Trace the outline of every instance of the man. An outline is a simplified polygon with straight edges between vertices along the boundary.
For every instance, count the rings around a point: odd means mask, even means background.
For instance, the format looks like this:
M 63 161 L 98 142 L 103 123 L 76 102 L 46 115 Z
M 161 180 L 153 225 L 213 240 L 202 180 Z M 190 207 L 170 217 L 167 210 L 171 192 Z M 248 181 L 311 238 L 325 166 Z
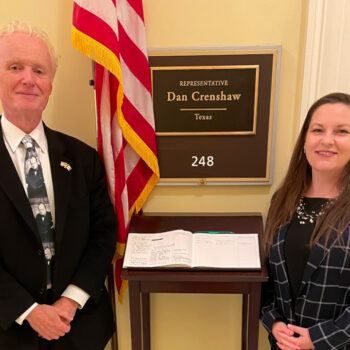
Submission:
M 41 165 L 39 163 L 36 157 L 32 156 L 30 159 L 30 167 L 26 178 L 27 188 L 28 195 L 31 196 L 42 197 L 46 187 L 45 186 Z
M 46 260 L 48 267 L 47 271 L 48 275 L 48 281 L 51 280 L 52 266 L 52 260 L 55 254 L 55 246 L 54 227 L 52 219 L 52 216 L 50 212 L 46 210 L 46 206 L 43 202 L 39 202 L 39 205 L 34 204 L 35 207 L 37 206 L 39 213 L 36 214 L 35 219 L 42 243 Z M 43 191 L 46 191 L 45 185 Z M 29 191 L 28 196 L 30 199 Z M 45 204 L 49 206 L 49 203 Z M 36 212 L 36 207 L 34 211 Z
M 0 34 L 0 98 L 3 108 L 0 133 L 0 327 L 0 350 L 40 350 L 44 349 L 63 350 L 102 350 L 114 331 L 113 315 L 104 282 L 114 252 L 116 224 L 114 212 L 107 193 L 103 170 L 96 151 L 76 139 L 50 129 L 42 123 L 42 113 L 48 102 L 56 69 L 56 60 L 53 50 L 42 32 L 29 26 L 14 23 L 7 26 Z M 42 167 L 43 180 L 44 190 L 39 193 L 31 193 L 27 187 L 29 168 Z M 54 229 L 43 230 L 35 217 L 39 212 L 51 213 Z M 31 163 L 34 156 L 36 164 Z
M 35 220 L 38 228 L 39 233 L 43 234 L 44 235 L 50 234 L 50 230 L 51 231 L 54 229 L 53 224 L 52 217 L 51 213 L 47 211 L 44 203 L 40 202 L 38 206 L 39 213 L 35 216 Z

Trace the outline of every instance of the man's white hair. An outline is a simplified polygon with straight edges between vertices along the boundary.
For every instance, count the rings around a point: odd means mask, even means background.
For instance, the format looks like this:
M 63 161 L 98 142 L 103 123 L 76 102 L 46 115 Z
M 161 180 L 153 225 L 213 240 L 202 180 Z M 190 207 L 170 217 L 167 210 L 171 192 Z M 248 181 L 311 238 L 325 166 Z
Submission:
M 0 30 L 0 38 L 4 36 L 12 34 L 17 32 L 24 33 L 31 35 L 40 39 L 47 45 L 51 59 L 53 69 L 55 74 L 58 64 L 58 58 L 48 36 L 44 31 L 39 28 L 27 23 L 17 21 L 13 21 L 3 26 Z

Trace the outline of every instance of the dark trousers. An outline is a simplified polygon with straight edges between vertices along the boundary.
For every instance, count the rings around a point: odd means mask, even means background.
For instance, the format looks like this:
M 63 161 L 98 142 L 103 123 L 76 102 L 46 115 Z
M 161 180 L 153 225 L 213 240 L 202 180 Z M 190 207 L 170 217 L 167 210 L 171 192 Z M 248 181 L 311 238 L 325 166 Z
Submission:
M 40 350 L 49 350 L 51 349 L 51 345 L 50 342 L 44 339 L 41 339 L 40 344 Z

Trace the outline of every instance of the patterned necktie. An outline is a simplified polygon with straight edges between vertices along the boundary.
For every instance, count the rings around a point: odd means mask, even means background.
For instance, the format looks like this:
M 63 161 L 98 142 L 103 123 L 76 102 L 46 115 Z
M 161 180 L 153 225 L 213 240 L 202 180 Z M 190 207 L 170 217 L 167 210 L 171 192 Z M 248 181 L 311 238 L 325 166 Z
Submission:
M 43 171 L 35 147 L 35 142 L 30 135 L 25 135 L 22 140 L 22 143 L 26 149 L 25 162 L 24 166 L 28 197 L 40 235 L 47 264 L 47 288 L 51 288 L 52 284 L 52 260 L 55 254 L 54 239 L 54 227 L 46 188 L 43 175 Z

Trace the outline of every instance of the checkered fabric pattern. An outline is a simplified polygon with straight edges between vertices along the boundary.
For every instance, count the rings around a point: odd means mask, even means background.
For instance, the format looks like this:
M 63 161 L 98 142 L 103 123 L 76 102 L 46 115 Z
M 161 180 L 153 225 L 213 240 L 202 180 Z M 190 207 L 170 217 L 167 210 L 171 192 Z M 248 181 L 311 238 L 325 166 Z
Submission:
M 273 244 L 270 250 L 268 266 L 270 281 L 263 286 L 261 321 L 269 333 L 269 337 L 272 349 L 278 349 L 274 338 L 271 333 L 273 322 L 277 320 L 307 328 L 316 350 L 345 349 L 350 349 L 350 226 L 343 232 L 341 240 L 335 236 L 330 239 L 326 247 L 320 242 L 311 249 L 310 254 L 304 273 L 302 282 L 295 303 L 295 311 L 291 305 L 291 293 L 288 278 L 284 253 L 284 245 L 287 227 L 282 228 L 275 236 Z

